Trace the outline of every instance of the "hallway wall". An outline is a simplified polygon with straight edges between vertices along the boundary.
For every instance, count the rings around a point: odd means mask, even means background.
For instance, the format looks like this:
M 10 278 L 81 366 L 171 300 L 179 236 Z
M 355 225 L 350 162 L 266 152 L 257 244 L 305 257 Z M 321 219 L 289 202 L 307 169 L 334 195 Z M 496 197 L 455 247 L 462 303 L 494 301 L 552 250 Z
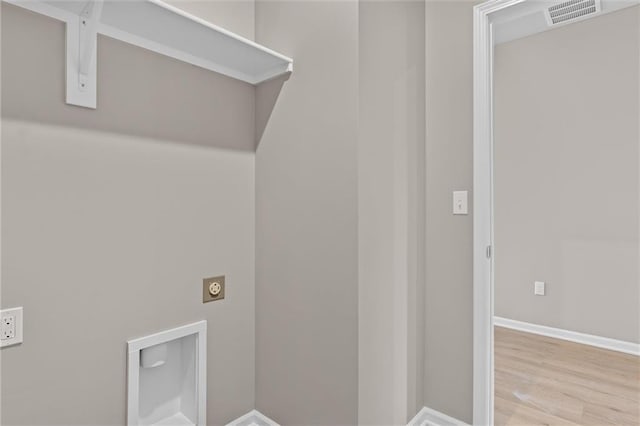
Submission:
M 632 342 L 640 342 L 639 209 L 639 169 L 640 5 L 500 45 L 495 51 L 495 314 L 501 317 Z M 546 296 L 533 295 L 533 281 L 546 281 Z

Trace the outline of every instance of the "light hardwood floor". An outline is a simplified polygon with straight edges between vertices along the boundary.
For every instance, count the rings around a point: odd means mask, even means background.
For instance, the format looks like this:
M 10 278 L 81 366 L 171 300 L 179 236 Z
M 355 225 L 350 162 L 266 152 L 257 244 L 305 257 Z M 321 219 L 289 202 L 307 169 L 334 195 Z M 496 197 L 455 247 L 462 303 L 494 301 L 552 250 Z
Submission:
M 495 425 L 640 425 L 640 357 L 499 327 L 495 327 Z

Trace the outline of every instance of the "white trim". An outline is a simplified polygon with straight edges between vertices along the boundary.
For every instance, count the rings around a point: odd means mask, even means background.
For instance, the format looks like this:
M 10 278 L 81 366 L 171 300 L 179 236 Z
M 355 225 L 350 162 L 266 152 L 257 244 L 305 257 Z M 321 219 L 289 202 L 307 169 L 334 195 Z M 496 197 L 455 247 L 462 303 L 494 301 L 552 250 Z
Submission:
M 252 410 L 252 411 L 230 422 L 225 426 L 280 426 L 278 423 L 256 410 Z
M 207 360 L 206 356 L 207 340 L 207 322 L 203 320 L 198 322 L 179 327 L 128 341 L 127 380 L 127 425 L 132 426 L 138 425 L 139 417 L 139 369 L 140 351 L 145 348 L 195 334 L 197 338 L 197 385 L 198 413 L 197 426 L 206 426 L 206 383 L 207 374 L 206 370 Z
M 469 426 L 468 424 L 438 411 L 424 406 L 406 426 Z
M 493 379 L 494 372 L 493 363 L 493 257 L 491 253 L 494 242 L 493 233 L 493 164 L 493 102 L 492 98 L 493 84 L 493 34 L 491 17 L 494 13 L 520 3 L 526 0 L 491 0 L 474 7 L 474 15 L 473 112 L 473 176 L 474 180 L 473 201 L 473 304 L 474 308 L 473 319 L 473 424 L 478 426 L 493 425 L 494 404 Z
M 489 14 L 493 9 L 494 2 L 488 2 L 474 7 L 474 22 L 473 105 L 474 110 L 473 121 L 474 140 L 473 144 L 473 212 L 473 353 L 473 424 L 478 425 L 492 425 L 493 403 L 493 374 L 491 349 L 493 345 L 492 322 L 493 311 L 492 300 L 492 262 L 487 257 L 493 240 L 492 235 L 491 189 L 492 185 L 491 128 L 492 124 L 491 105 L 491 56 L 492 46 Z
M 563 329 L 540 325 L 494 316 L 494 325 L 516 330 L 578 343 L 633 355 L 640 356 L 640 344 L 583 333 Z
M 178 339 L 193 334 L 206 334 L 207 326 L 207 322 L 205 320 L 171 329 L 128 341 L 128 349 L 129 353 L 136 352 L 144 348 Z

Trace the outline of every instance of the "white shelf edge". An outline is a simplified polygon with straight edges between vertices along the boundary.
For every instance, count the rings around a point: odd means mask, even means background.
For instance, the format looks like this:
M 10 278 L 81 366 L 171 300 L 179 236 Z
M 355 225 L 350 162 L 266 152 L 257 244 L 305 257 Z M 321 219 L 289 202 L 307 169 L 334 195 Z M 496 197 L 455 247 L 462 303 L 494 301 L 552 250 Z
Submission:
M 99 27 L 98 33 L 114 39 L 122 41 L 153 52 L 157 53 L 215 72 L 252 84 L 258 84 L 248 75 L 228 68 L 214 62 L 203 59 L 176 49 L 174 49 L 153 41 L 101 23 Z
M 168 4 L 161 0 L 145 0 L 183 17 L 223 34 L 271 55 L 279 58 L 286 62 L 293 63 L 292 59 L 257 43 L 232 32 L 207 21 L 182 10 L 178 8 Z
M 178 60 L 254 85 L 291 73 L 293 69 L 293 60 L 288 57 L 200 18 L 159 0 L 131 0 L 143 4 L 149 4 L 186 19 L 198 28 L 204 27 L 229 39 L 229 43 L 234 46 L 239 42 L 255 51 L 256 58 L 264 59 L 266 54 L 271 57 L 275 63 L 253 72 L 217 62 L 204 54 L 200 56 L 180 49 L 102 22 L 98 22 L 96 34 L 101 34 Z M 59 8 L 42 0 L 0 0 L 5 2 L 60 21 L 65 22 L 67 29 L 67 58 L 67 103 L 96 109 L 96 71 L 95 52 L 93 57 L 89 81 L 86 88 L 78 90 L 78 77 L 75 73 L 79 59 L 79 52 L 73 47 L 78 45 L 78 28 L 80 16 L 69 9 L 65 9 L 70 2 L 61 2 Z M 85 4 L 91 1 L 104 1 L 106 5 L 120 0 L 86 0 Z M 88 42 L 96 43 L 95 39 Z

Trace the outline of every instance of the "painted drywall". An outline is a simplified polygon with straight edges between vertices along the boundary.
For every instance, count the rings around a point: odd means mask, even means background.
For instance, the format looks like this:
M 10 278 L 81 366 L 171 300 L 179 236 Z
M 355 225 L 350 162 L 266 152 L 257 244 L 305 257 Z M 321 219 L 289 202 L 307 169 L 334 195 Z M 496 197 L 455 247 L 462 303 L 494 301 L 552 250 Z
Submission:
M 250 86 L 101 36 L 98 47 L 98 110 L 89 110 L 64 104 L 64 27 L 60 22 L 2 3 L 2 307 L 24 306 L 24 344 L 2 349 L 2 425 L 116 425 L 125 423 L 126 383 L 126 340 L 202 319 L 208 319 L 208 424 L 224 424 L 254 408 L 254 289 L 255 163 L 253 125 L 254 89 Z M 202 305 L 201 278 L 226 273 L 227 285 L 225 301 Z
M 357 170 L 358 106 L 358 2 L 352 1 L 256 1 L 256 41 L 295 59 L 295 71 L 284 86 L 257 148 L 256 164 L 256 402 L 258 410 L 283 425 L 357 425 L 358 395 L 358 193 Z
M 358 181 L 359 277 L 359 425 L 405 425 L 423 405 L 422 387 L 424 335 L 423 328 L 424 274 L 424 134 L 425 130 L 424 97 L 425 18 L 424 1 L 361 1 L 359 5 L 359 86 Z
M 639 219 L 639 97 L 640 7 L 634 7 L 497 46 L 495 53 L 495 312 L 498 316 L 532 323 L 633 342 L 640 342 Z M 533 295 L 533 281 L 545 281 L 547 293 L 544 297 Z
M 472 276 L 472 205 L 468 216 L 452 216 L 452 190 L 472 190 L 473 119 L 472 102 L 472 85 L 473 1 L 426 1 L 426 12 L 426 227 L 425 346 L 424 401 L 427 406 L 469 423 L 472 419 L 472 385 L 473 341 L 472 302 L 473 291 Z
M 98 86 L 96 111 L 64 104 L 65 89 L 64 68 L 64 40 L 59 40 L 59 33 L 64 32 L 64 26 L 59 22 L 10 5 L 3 5 L 8 12 L 4 20 L 3 31 L 7 34 L 3 54 L 6 58 L 4 77 L 9 83 L 3 88 L 4 112 L 8 117 L 29 121 L 132 135 L 146 138 L 175 140 L 191 144 L 243 151 L 255 151 L 255 136 L 253 126 L 255 92 L 253 86 L 139 48 L 102 36 L 98 37 L 98 77 L 107 83 Z M 21 31 L 22 41 L 14 40 L 9 32 Z M 46 38 L 47 48 L 42 47 L 41 36 Z M 25 55 L 23 51 L 34 51 L 33 55 Z M 28 26 L 34 27 L 33 31 L 23 30 Z

